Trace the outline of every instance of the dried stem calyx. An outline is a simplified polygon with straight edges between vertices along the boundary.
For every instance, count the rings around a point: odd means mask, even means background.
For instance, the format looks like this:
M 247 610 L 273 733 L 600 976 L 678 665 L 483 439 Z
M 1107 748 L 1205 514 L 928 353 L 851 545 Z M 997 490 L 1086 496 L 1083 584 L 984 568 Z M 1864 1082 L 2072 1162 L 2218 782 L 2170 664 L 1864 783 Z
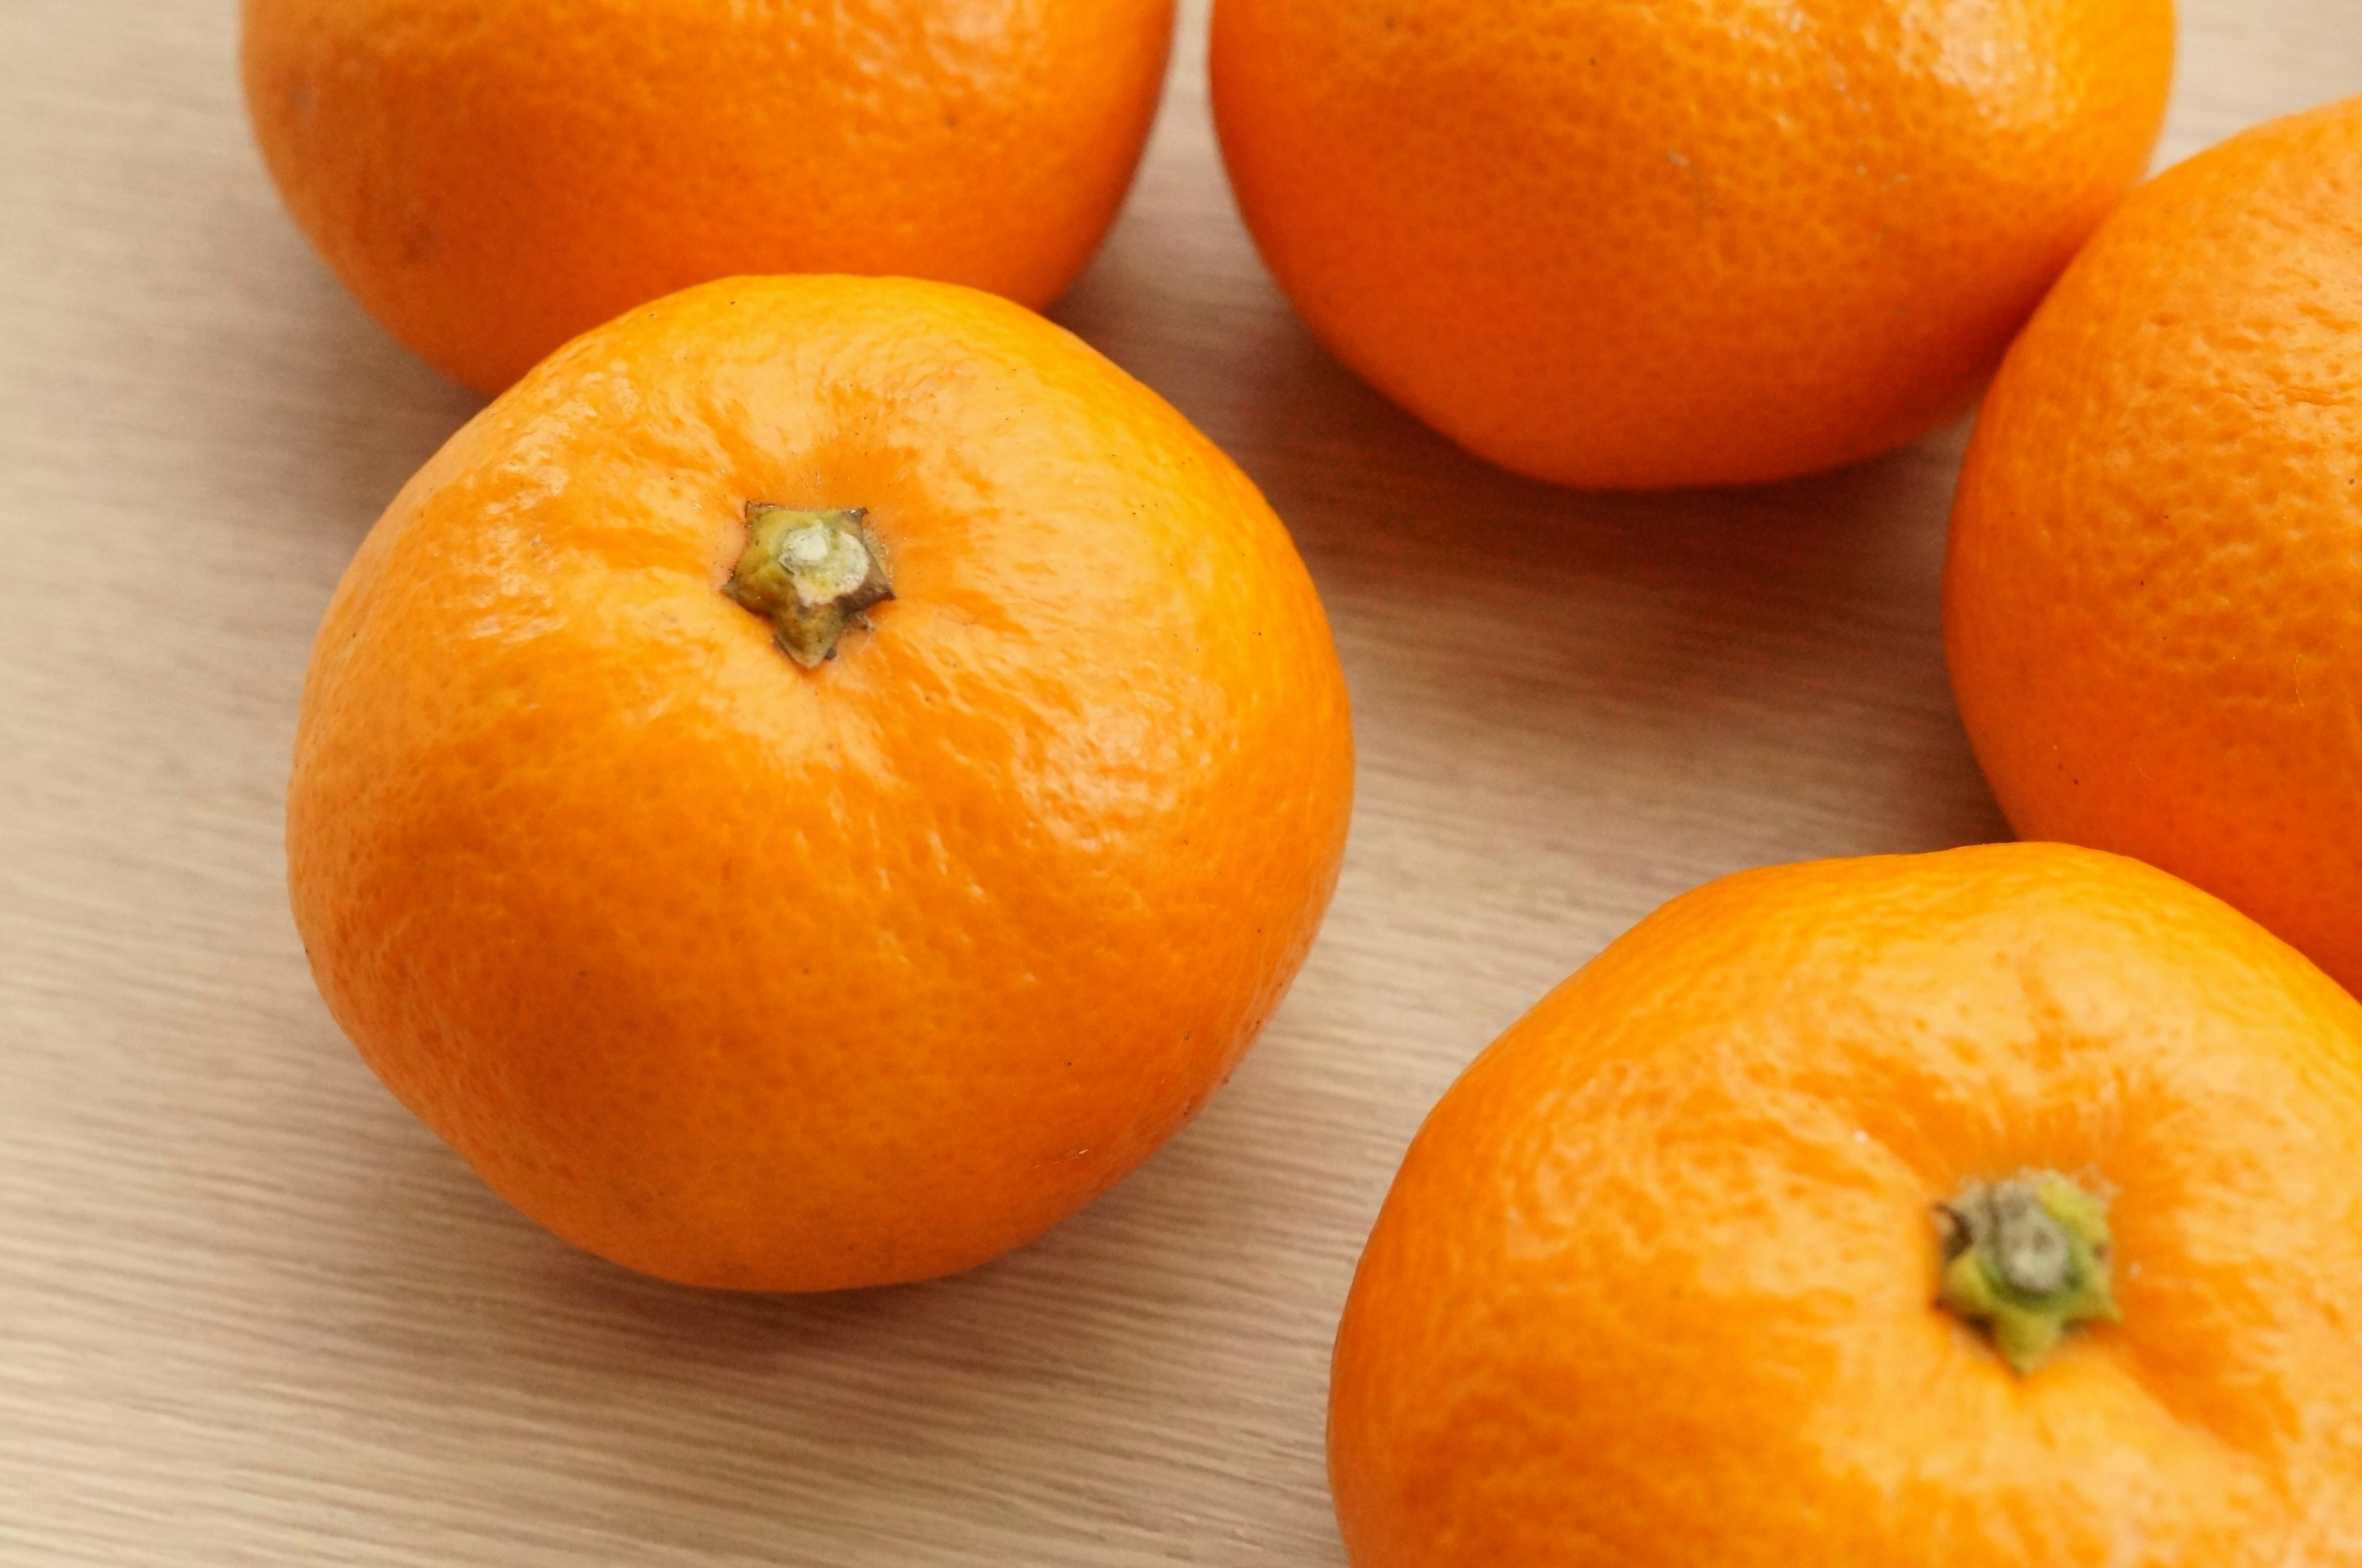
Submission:
M 2110 1285 L 2110 1238 L 2105 1201 L 2063 1176 L 2036 1170 L 1997 1183 L 1971 1182 L 1936 1212 L 1943 1242 L 1943 1266 L 1937 1303 L 1962 1320 L 1983 1329 L 2014 1372 L 2026 1375 L 2047 1359 L 2070 1329 L 2082 1322 L 2121 1320 Z
M 738 603 L 772 623 L 778 646 L 801 667 L 811 669 L 835 657 L 838 641 L 850 624 L 866 624 L 862 613 L 894 597 L 877 542 L 865 522 L 866 509 L 798 510 L 754 501 L 746 505 L 747 544 L 723 591 Z

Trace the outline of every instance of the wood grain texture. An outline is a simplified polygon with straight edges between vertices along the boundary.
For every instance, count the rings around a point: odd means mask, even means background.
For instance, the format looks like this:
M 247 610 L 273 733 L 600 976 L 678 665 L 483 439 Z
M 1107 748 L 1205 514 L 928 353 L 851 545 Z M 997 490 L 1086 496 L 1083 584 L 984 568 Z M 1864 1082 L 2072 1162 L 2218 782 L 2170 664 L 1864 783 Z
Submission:
M 1195 1126 L 1103 1202 L 1018 1256 L 939 1285 L 801 1300 L 700 1296 L 633 1278 L 568 1250 L 508 1211 L 372 1082 L 309 987 L 281 891 L 280 801 L 307 641 L 338 570 L 380 506 L 475 403 L 383 339 L 324 272 L 281 214 L 243 130 L 227 0 L 9 0 L 0 27 L 0 479 L 7 551 L 0 576 L 0 1562 L 35 1564 L 544 1565 L 1337 1563 L 1320 1440 L 1327 1344 L 1360 1242 L 1418 1117 L 1467 1059 L 1543 989 L 1661 899 L 1714 875 L 1764 861 L 1945 845 L 2003 833 L 1952 716 L 1936 626 L 1942 527 L 1960 432 L 1828 479 L 1737 495 L 1589 499 L 1512 480 L 1462 458 L 1357 384 L 1313 345 L 1263 275 L 1227 198 L 1204 107 L 1201 6 L 1188 6 L 1165 112 L 1126 218 L 1058 315 L 1170 397 L 1244 463 L 1295 528 L 1332 611 L 1358 710 L 1362 791 L 1343 886 L 1310 967 L 1250 1063 Z M 2350 0 L 2189 0 L 2169 160 L 2263 116 L 2362 89 L 2362 10 Z

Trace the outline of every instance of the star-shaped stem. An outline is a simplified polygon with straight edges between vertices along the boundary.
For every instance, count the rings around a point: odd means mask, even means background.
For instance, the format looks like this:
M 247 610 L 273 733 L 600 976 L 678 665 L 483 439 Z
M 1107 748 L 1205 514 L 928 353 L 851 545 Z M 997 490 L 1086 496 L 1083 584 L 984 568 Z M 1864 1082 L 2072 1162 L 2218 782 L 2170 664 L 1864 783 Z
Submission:
M 747 544 L 723 591 L 741 605 L 771 622 L 778 647 L 808 670 L 834 657 L 839 637 L 866 610 L 894 597 L 877 540 L 866 525 L 866 508 L 804 511 L 756 502 L 746 504 Z
M 2122 1320 L 2109 1284 L 2110 1234 L 2103 1201 L 2061 1175 L 2032 1171 L 1999 1183 L 1972 1182 L 1937 1211 L 1945 1256 L 1937 1303 L 1966 1321 L 1982 1327 L 2014 1372 L 2030 1373 L 2054 1350 L 2069 1329 L 2081 1322 Z

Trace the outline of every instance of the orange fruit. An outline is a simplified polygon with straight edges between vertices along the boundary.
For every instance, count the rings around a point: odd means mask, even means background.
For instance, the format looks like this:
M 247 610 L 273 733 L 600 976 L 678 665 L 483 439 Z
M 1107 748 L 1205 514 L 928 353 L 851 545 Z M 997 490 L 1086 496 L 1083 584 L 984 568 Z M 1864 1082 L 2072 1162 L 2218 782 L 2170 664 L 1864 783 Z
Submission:
M 2349 988 L 2362 985 L 2362 97 L 2252 131 L 2169 171 L 2126 203 L 2070 269 L 2014 349 L 1986 400 L 1960 476 L 1945 585 L 1945 623 L 1953 684 L 1977 754 L 2008 818 L 2021 834 L 2083 843 L 2143 857 L 2227 900 L 2301 949 Z
M 255 134 L 288 207 L 331 267 L 387 330 L 447 374 L 487 392 L 500 390 L 560 343 L 631 306 L 705 280 L 749 272 L 837 271 L 928 277 L 983 287 L 1037 308 L 1057 296 L 1084 265 L 1120 204 L 1153 116 L 1172 28 L 1173 0 L 1039 0 L 1024 5 L 866 0 L 752 5 L 719 0 L 244 0 L 243 71 Z
M 1320 604 L 1284 529 L 1241 472 L 1166 404 L 1065 332 L 997 297 L 945 284 L 830 277 L 729 280 L 669 297 L 578 339 L 475 417 L 402 491 L 368 537 L 329 605 L 304 688 L 286 832 L 293 912 L 328 1008 L 390 1088 L 516 1206 L 570 1241 L 634 1268 L 691 1284 L 796 1291 L 917 1279 L 970 1266 L 1030 1239 L 1109 1186 L 1175 1132 L 1231 1071 L 1302 961 L 1335 879 L 1350 807 L 1352 753 L 1346 698 Z
M 1220 142 L 1242 212 L 1275 278 L 1328 347 L 1383 392 L 1473 452 L 1529 476 L 1585 487 L 1664 487 L 1773 480 L 1845 463 L 1912 439 L 1963 409 L 2056 273 L 2144 169 L 2165 106 L 2173 48 L 2171 0 L 1995 0 L 1941 6 L 1898 0 L 1215 0 L 1210 70 Z
M 1329 1450 L 1338 1515 L 1358 1568 L 1889 1565 L 1893 1568 L 2254 1568 L 2362 1564 L 2362 1348 L 2352 1289 L 2362 1275 L 2362 1009 L 2297 953 L 2217 900 L 2142 864 L 2066 845 L 2018 845 L 1758 869 L 1676 898 L 1611 945 L 1491 1045 L 1435 1108 L 1407 1154 L 1355 1275 L 1334 1353 Z

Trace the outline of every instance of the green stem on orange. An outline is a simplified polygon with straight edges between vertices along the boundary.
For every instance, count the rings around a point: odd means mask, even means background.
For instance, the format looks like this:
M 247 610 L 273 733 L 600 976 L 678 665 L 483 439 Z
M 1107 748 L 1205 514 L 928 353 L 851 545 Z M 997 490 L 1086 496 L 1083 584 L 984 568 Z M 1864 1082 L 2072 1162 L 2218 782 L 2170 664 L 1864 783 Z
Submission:
M 2088 1321 L 2121 1321 L 2109 1280 L 2110 1237 L 2105 1202 L 2062 1175 L 2034 1170 L 1998 1183 L 1971 1182 L 1936 1211 L 1943 1237 L 1943 1265 L 1937 1303 L 1969 1323 L 1981 1327 L 2011 1367 L 2021 1375 L 2031 1372 L 2049 1355 L 2070 1328 Z
M 865 523 L 866 508 L 805 511 L 750 501 L 746 506 L 747 544 L 723 591 L 736 602 L 772 623 L 778 646 L 805 669 L 834 657 L 838 642 L 847 626 L 858 623 L 863 612 L 894 597 L 877 543 Z

